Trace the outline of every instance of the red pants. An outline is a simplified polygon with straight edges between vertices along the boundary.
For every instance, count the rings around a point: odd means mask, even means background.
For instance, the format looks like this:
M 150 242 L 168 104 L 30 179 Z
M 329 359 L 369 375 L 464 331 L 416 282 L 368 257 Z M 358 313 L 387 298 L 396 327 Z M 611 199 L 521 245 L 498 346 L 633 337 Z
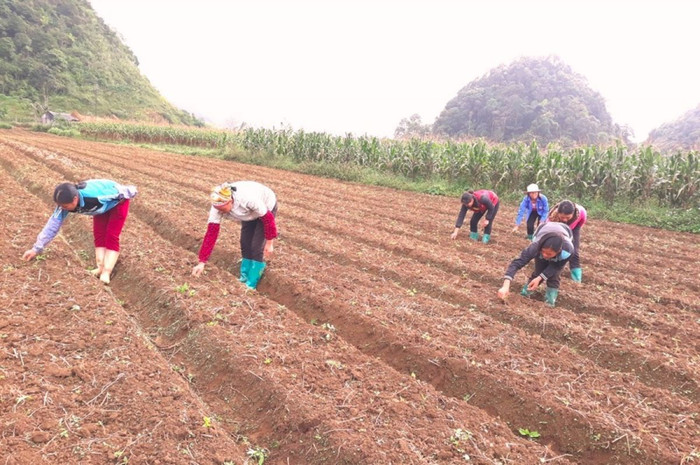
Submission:
M 93 216 L 93 226 L 94 244 L 96 248 L 101 247 L 118 252 L 120 249 L 120 235 L 127 217 L 129 208 L 129 200 L 125 200 L 103 214 Z

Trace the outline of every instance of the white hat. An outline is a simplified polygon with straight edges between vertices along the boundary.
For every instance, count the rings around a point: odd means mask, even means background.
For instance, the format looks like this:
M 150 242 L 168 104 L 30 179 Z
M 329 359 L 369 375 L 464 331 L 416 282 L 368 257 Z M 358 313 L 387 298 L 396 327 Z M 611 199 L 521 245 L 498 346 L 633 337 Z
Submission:
M 537 185 L 538 184 L 531 184 L 527 186 L 527 193 L 538 192 L 540 192 L 540 190 Z

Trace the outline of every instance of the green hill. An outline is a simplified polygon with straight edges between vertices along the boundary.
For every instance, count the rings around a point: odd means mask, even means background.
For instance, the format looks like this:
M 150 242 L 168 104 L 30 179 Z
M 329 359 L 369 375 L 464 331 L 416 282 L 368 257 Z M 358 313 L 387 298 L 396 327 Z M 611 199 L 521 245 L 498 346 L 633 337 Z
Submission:
M 193 115 L 178 109 L 165 100 L 140 72 L 136 56 L 97 15 L 86 0 L 0 0 L 0 119 L 24 121 L 34 120 L 46 110 L 128 119 L 162 121 L 180 124 L 199 124 Z
M 556 140 L 566 145 L 603 144 L 619 139 L 627 141 L 627 135 L 622 128 L 613 123 L 601 95 L 590 88 L 585 78 L 575 73 L 557 57 L 541 58 L 523 58 L 509 65 L 503 65 L 492 70 L 481 78 L 473 81 L 459 91 L 456 97 L 449 101 L 433 125 L 433 133 L 455 137 L 482 137 L 495 142 L 531 141 L 536 140 L 543 145 Z
M 700 105 L 689 111 L 673 122 L 666 123 L 651 131 L 647 140 L 645 143 L 653 145 L 660 150 L 664 151 L 683 150 L 700 150 Z

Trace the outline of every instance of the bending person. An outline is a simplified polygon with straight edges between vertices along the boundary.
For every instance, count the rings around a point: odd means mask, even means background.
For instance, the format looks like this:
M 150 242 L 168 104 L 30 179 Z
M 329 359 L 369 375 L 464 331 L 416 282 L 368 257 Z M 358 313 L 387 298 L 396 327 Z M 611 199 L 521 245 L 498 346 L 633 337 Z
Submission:
M 512 232 L 517 232 L 523 218 L 526 219 L 527 239 L 532 241 L 536 225 L 542 224 L 547 221 L 549 211 L 548 200 L 546 196 L 541 193 L 537 184 L 531 184 L 527 186 L 526 194 L 521 203 L 519 209 L 515 222 L 515 226 Z
M 270 256 L 274 250 L 274 240 L 277 236 L 277 230 L 275 218 L 277 210 L 277 201 L 274 192 L 265 185 L 252 181 L 240 181 L 231 183 L 225 183 L 215 187 L 210 194 L 212 205 L 209 216 L 207 230 L 199 254 L 199 263 L 192 269 L 192 275 L 197 276 L 201 275 L 215 245 L 219 233 L 221 220 L 226 218 L 241 222 L 240 244 L 242 257 L 239 280 L 252 289 L 256 288 L 266 265 L 264 259 Z
M 521 252 L 520 256 L 512 261 L 506 270 L 502 287 L 498 290 L 498 295 L 503 301 L 507 298 L 511 282 L 518 271 L 534 259 L 535 263 L 535 268 L 528 281 L 521 290 L 521 295 L 528 297 L 544 282 L 546 283 L 545 300 L 548 305 L 554 307 L 558 294 L 561 273 L 573 252 L 572 233 L 569 227 L 565 224 L 548 222 L 540 226 L 535 233 L 532 243 Z
M 574 282 L 578 283 L 582 283 L 582 269 L 580 261 L 580 244 L 581 230 L 587 219 L 587 213 L 583 206 L 574 203 L 568 200 L 563 200 L 554 206 L 550 211 L 548 217 L 548 222 L 560 222 L 569 226 L 573 235 L 574 252 L 570 260 L 569 265 L 571 277 Z
M 137 190 L 135 186 L 123 186 L 111 180 L 103 179 L 91 179 L 77 184 L 69 183 L 61 183 L 54 189 L 53 199 L 57 206 L 45 226 L 39 234 L 33 248 L 24 252 L 22 259 L 27 261 L 32 259 L 42 252 L 58 233 L 65 219 L 69 213 L 75 213 L 93 216 L 93 229 L 96 263 L 96 268 L 91 272 L 105 284 L 109 284 L 112 271 L 118 259 L 120 251 L 120 235 L 128 215 L 130 200 L 136 196 Z
M 478 225 L 481 218 L 485 215 L 483 223 L 484 229 L 484 234 L 482 240 L 483 243 L 488 243 L 490 239 L 494 219 L 498 212 L 499 206 L 499 198 L 493 191 L 487 190 L 482 190 L 472 191 L 470 190 L 463 193 L 461 200 L 462 205 L 455 224 L 455 228 L 450 237 L 454 240 L 456 238 L 469 210 L 473 212 L 470 224 L 470 240 L 479 241 Z

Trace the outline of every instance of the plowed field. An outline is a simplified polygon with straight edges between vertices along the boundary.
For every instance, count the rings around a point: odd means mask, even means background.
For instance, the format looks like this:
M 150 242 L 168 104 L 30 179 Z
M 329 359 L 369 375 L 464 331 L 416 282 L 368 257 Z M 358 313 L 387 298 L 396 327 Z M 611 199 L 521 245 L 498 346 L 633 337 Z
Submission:
M 700 464 L 700 293 L 698 236 L 593 220 L 582 231 L 583 285 L 576 285 L 565 275 L 556 309 L 545 306 L 541 292 L 527 300 L 517 294 L 531 268 L 519 272 L 507 304 L 495 297 L 507 265 L 527 244 L 523 234 L 510 234 L 516 206 L 502 204 L 489 245 L 469 241 L 466 229 L 455 242 L 450 240 L 459 200 L 334 181 L 261 167 L 11 130 L 0 132 L 0 182 L 2 225 L 0 400 L 2 407 L 0 446 L 7 463 L 261 463 L 254 452 L 265 450 L 264 464 Z M 206 228 L 209 189 L 220 182 L 246 179 L 261 181 L 276 192 L 279 202 L 277 247 L 257 291 L 248 291 L 237 281 L 239 225 L 226 221 L 203 278 L 190 276 Z M 122 255 L 108 288 L 86 272 L 94 262 L 90 217 L 72 215 L 40 261 L 20 261 L 50 214 L 52 189 L 58 182 L 107 177 L 139 188 L 122 236 Z M 539 432 L 539 438 L 524 438 L 519 429 Z

